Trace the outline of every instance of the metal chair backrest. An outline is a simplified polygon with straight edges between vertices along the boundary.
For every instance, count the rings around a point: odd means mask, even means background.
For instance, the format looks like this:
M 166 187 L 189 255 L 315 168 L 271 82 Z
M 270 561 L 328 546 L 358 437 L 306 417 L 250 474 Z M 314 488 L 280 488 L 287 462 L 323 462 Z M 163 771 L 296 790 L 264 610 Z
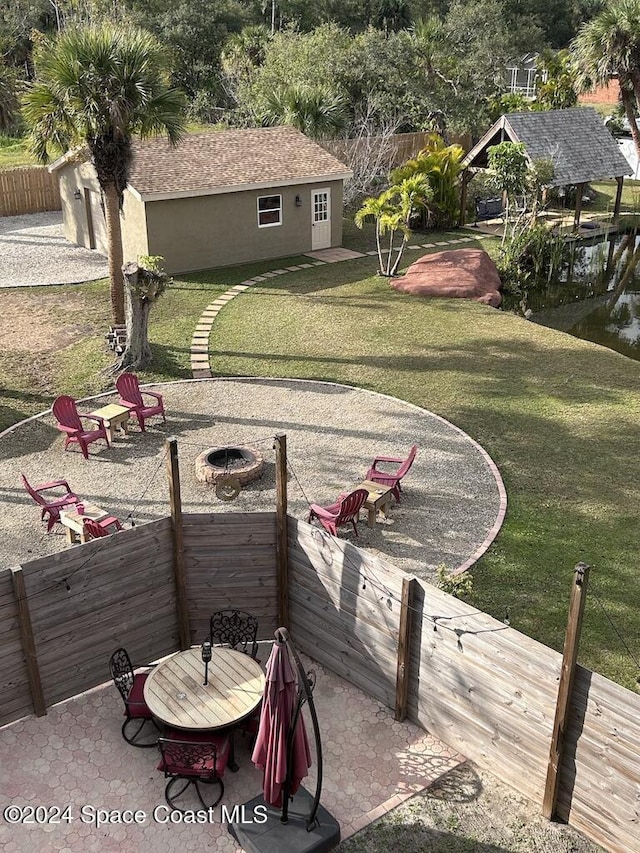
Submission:
M 137 406 L 145 406 L 139 386 L 139 381 L 137 375 L 125 372 L 118 376 L 116 380 L 116 388 L 121 398 L 122 399 Z
M 413 445 L 410 450 L 409 454 L 407 458 L 402 464 L 395 475 L 398 478 L 402 478 L 407 474 L 411 467 L 417 454 L 418 447 L 417 445 Z
M 336 525 L 351 521 L 358 513 L 368 498 L 368 491 L 365 489 L 357 489 L 342 499 L 336 520 Z
M 29 483 L 26 478 L 24 474 L 21 474 L 21 478 L 24 486 L 27 491 L 34 500 L 37 503 L 42 506 L 47 506 L 47 502 Z
M 166 777 L 171 776 L 185 776 L 213 780 L 219 778 L 216 771 L 217 749 L 215 744 L 211 742 L 184 741 L 176 739 L 160 737 L 157 742 L 162 756 L 162 768 Z
M 77 411 L 77 407 L 75 399 L 69 396 L 63 395 L 55 399 L 52 407 L 53 413 L 59 423 L 69 428 L 81 431 L 84 430 Z
M 257 641 L 258 621 L 256 617 L 244 611 L 238 610 L 223 610 L 214 613 L 210 619 L 210 643 L 227 644 L 233 649 L 240 647 L 243 652 L 249 654 L 255 659 L 257 652 Z
M 110 672 L 114 682 L 121 694 L 126 704 L 134 682 L 134 674 L 132 665 L 127 651 L 121 647 L 116 650 L 112 655 L 110 661 Z

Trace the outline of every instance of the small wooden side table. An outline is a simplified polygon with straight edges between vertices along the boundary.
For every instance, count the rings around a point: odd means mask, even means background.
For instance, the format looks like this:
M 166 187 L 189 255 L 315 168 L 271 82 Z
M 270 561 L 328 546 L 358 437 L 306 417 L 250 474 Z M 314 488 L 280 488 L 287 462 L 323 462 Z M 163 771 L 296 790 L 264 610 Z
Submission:
M 374 528 L 376 521 L 377 513 L 381 512 L 386 518 L 388 514 L 388 509 L 391 503 L 392 497 L 392 489 L 382 484 L 376 483 L 372 481 L 366 480 L 356 486 L 354 489 L 367 489 L 369 496 L 363 507 L 368 510 L 368 519 L 367 523 L 370 528 Z
M 127 424 L 130 414 L 130 410 L 126 407 L 116 404 L 109 404 L 99 409 L 91 412 L 89 414 L 103 418 L 108 435 L 108 442 L 110 446 L 113 442 L 114 436 L 116 429 L 120 430 L 123 434 L 127 434 Z
M 85 530 L 83 518 L 89 518 L 99 521 L 109 516 L 108 512 L 96 505 L 84 503 L 84 509 L 82 514 L 79 514 L 75 505 L 67 509 L 60 509 L 60 521 L 67 529 L 67 540 L 69 544 L 73 544 L 77 542 L 84 543 L 88 541 L 88 537 Z

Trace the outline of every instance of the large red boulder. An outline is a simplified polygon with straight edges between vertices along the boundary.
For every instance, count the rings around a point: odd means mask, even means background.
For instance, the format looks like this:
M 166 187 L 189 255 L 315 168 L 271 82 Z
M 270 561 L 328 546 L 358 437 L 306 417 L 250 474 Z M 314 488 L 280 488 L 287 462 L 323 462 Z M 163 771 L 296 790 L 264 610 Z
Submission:
M 391 286 L 398 291 L 417 295 L 466 298 L 496 307 L 501 304 L 502 298 L 500 293 L 501 283 L 495 263 L 484 250 L 467 248 L 445 251 L 425 255 L 410 266 L 404 276 L 392 279 Z

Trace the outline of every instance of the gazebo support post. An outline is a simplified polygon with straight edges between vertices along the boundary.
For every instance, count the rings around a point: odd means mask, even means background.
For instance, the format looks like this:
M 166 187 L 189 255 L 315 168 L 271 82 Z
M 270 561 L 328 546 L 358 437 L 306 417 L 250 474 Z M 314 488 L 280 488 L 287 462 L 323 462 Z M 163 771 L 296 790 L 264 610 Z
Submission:
M 176 602 L 178 629 L 181 650 L 190 649 L 191 641 L 187 602 L 183 528 L 177 441 L 175 437 L 166 439 L 167 457 L 167 473 L 169 481 L 169 497 L 171 513 L 174 555 L 174 575 L 176 594 Z
M 616 195 L 615 199 L 613 217 L 613 221 L 617 224 L 619 219 L 622 195 L 624 178 L 623 176 L 619 177 L 616 177 L 617 187 Z
M 466 216 L 466 209 L 468 185 L 473 176 L 467 168 L 462 172 L 461 181 L 460 208 L 458 223 L 460 227 L 465 226 Z
M 574 229 L 578 229 L 580 224 L 580 220 L 582 205 L 582 197 L 584 192 L 585 184 L 580 182 L 577 187 L 576 194 L 576 198 L 574 220 Z

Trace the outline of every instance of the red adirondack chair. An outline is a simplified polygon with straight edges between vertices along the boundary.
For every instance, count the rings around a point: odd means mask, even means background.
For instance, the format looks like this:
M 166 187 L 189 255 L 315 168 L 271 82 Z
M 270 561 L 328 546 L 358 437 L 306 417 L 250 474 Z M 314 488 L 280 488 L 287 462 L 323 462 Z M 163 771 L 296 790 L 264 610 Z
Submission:
M 311 504 L 308 519 L 309 523 L 315 516 L 323 527 L 333 535 L 337 536 L 337 528 L 351 522 L 357 537 L 358 535 L 356 520 L 360 510 L 368 498 L 368 491 L 364 489 L 357 489 L 350 493 L 342 496 L 334 503 L 326 507 L 322 507 L 316 504 Z
M 137 417 L 141 430 L 145 432 L 145 419 L 157 414 L 162 415 L 164 421 L 166 421 L 163 399 L 160 394 L 150 391 L 141 392 L 137 375 L 126 372 L 117 377 L 116 387 L 120 396 L 119 404 L 128 408 Z M 155 404 L 146 404 L 142 394 L 155 398 Z
M 411 467 L 415 458 L 418 449 L 417 445 L 413 445 L 406 459 L 382 456 L 376 456 L 366 475 L 366 479 L 392 488 L 392 492 L 397 502 L 400 503 L 401 482 L 402 478 L 407 474 Z M 381 464 L 395 464 L 400 466 L 395 471 L 391 472 L 381 470 L 378 466 Z
M 108 445 L 107 435 L 103 417 L 78 412 L 76 402 L 71 396 L 63 396 L 57 397 L 53 404 L 53 413 L 57 420 L 57 428 L 66 434 L 64 447 L 65 451 L 70 443 L 75 442 L 79 444 L 85 459 L 88 459 L 88 445 L 102 437 Z M 97 428 L 87 430 L 83 425 L 81 419 L 89 420 L 98 424 Z
M 110 526 L 114 526 L 117 531 L 123 530 L 121 522 L 115 517 L 110 516 L 98 521 L 94 519 L 84 518 L 83 522 L 85 529 L 88 534 L 90 539 L 105 537 L 115 532 L 108 529 Z
M 68 482 L 64 480 L 57 480 L 35 486 L 30 484 L 23 473 L 21 476 L 24 487 L 34 500 L 41 508 L 41 517 L 43 521 L 46 514 L 48 514 L 47 529 L 47 534 L 60 519 L 60 509 L 66 506 L 77 503 L 79 499 L 70 489 Z M 66 494 L 55 497 L 46 498 L 40 493 L 59 487 L 64 488 Z

